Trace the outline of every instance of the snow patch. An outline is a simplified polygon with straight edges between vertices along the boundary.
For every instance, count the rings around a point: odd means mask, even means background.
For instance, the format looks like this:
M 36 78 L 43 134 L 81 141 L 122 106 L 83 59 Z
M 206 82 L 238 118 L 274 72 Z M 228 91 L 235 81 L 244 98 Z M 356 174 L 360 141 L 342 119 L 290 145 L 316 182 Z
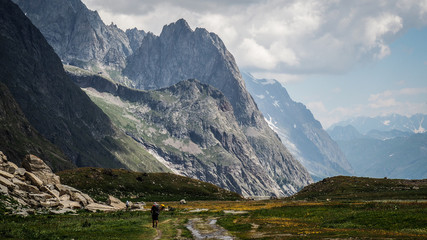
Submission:
M 385 120 L 383 123 L 384 125 L 389 126 L 391 121 L 389 120 Z
M 263 99 L 265 98 L 265 96 L 261 94 L 262 95 L 254 95 L 258 98 Z
M 275 100 L 273 103 L 274 106 L 278 108 L 280 108 L 279 101 Z

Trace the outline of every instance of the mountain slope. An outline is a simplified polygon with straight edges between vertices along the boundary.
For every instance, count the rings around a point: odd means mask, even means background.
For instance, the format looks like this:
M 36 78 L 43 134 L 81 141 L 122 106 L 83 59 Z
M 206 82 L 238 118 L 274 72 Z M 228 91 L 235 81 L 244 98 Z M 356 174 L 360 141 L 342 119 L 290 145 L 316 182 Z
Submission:
M 279 135 L 282 141 L 296 158 L 306 167 L 315 180 L 319 180 L 326 177 L 340 175 L 347 175 L 352 174 L 352 168 L 336 142 L 332 140 L 312 114 L 303 104 L 295 102 L 291 99 L 286 90 L 280 83 L 275 80 L 256 79 L 249 74 L 245 73 L 243 75 L 248 91 L 252 94 L 259 108 L 264 115 L 271 128 Z
M 365 137 L 346 141 L 337 141 L 343 151 L 354 168 L 356 175 L 360 176 L 373 177 L 403 178 L 406 179 L 422 179 L 427 178 L 427 133 L 415 134 L 405 137 L 399 137 L 383 140 Z
M 280 141 L 278 137 L 268 126 L 252 98 L 246 89 L 241 75 L 232 55 L 226 48 L 221 40 L 216 34 L 208 32 L 204 29 L 198 28 L 193 31 L 183 19 L 164 27 L 159 37 L 150 33 L 144 38 L 141 46 L 133 55 L 128 58 L 127 65 L 123 72 L 132 80 L 137 88 L 144 89 L 155 89 L 170 86 L 182 80 L 195 78 L 220 90 L 232 105 L 237 122 L 247 138 L 259 160 L 266 170 L 286 193 L 291 193 L 309 183 L 311 179 L 308 173 L 300 163 L 296 161 Z
M 150 151 L 159 156 L 162 162 L 176 173 L 209 182 L 247 196 L 257 195 L 266 196 L 273 195 L 278 196 L 283 195 L 282 190 L 264 169 L 247 139 L 239 127 L 234 115 L 232 106 L 221 92 L 208 85 L 202 84 L 196 80 L 186 80 L 167 88 L 154 91 L 142 91 L 130 89 L 112 82 L 97 75 L 91 76 L 78 76 L 74 75 L 73 78 L 110 117 L 114 123 L 140 142 Z
M 0 8 L 0 81 L 6 85 L 28 120 L 42 136 L 59 147 L 76 166 L 96 166 L 120 168 L 133 165 L 132 169 L 139 168 L 144 169 L 142 161 L 149 161 L 155 165 L 154 169 L 167 169 L 148 154 L 139 156 L 142 151 L 135 145 L 127 144 L 131 139 L 116 131 L 107 116 L 89 98 L 84 92 L 69 79 L 64 70 L 60 60 L 38 29 L 27 19 L 18 6 L 10 1 L 2 0 Z
M 45 139 L 33 128 L 25 117 L 6 86 L 2 83 L 0 83 L 0 149 L 4 154 L 8 156 L 8 160 L 13 162 L 19 166 L 27 154 L 36 154 L 45 158 L 45 162 L 54 170 L 56 171 L 75 167 L 58 148 Z

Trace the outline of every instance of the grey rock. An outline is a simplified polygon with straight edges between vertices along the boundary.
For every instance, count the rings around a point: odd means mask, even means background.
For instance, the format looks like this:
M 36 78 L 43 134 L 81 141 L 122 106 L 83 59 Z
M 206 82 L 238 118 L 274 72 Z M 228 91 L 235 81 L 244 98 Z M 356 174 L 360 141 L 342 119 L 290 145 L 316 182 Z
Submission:
M 5 187 L 1 182 L 0 185 L 0 191 L 1 193 L 6 195 L 7 193 L 8 195 L 9 191 L 6 185 Z
M 15 184 L 14 184 L 9 180 L 2 176 L 0 176 L 0 184 L 10 189 L 13 189 L 15 186 Z
M 26 156 L 26 157 L 22 163 L 22 165 L 27 171 L 31 172 L 40 179 L 43 183 L 43 185 L 52 184 L 59 184 L 60 180 L 59 176 L 55 175 L 50 168 L 50 167 L 45 164 L 43 160 L 42 160 L 36 156 L 30 154 Z
M 43 181 L 40 180 L 36 175 L 32 173 L 27 171 L 26 173 L 25 171 L 25 177 L 33 184 L 39 188 L 41 188 L 44 184 L 43 185 Z
M 112 23 L 108 26 L 104 24 L 97 12 L 89 10 L 80 0 L 57 0 L 53 1 L 39 0 L 26 1 L 24 0 L 14 0 L 26 14 L 37 28 L 42 32 L 46 39 L 63 61 L 74 65 L 85 66 L 96 63 L 101 63 L 107 65 L 113 65 L 119 67 L 124 67 L 128 55 L 132 54 L 132 50 L 128 38 L 125 33 Z
M 132 28 L 134 29 L 127 29 L 125 32 L 129 40 L 130 46 L 134 52 L 141 46 L 143 38 L 148 34 L 146 32 L 142 30 L 138 30 L 137 28 Z
M 61 199 L 60 204 L 62 207 L 62 208 L 69 209 L 81 209 L 82 206 L 81 206 L 79 202 L 67 200 L 62 200 Z
M 109 195 L 107 200 L 107 204 L 117 209 L 126 209 L 126 204 L 122 202 L 122 201 L 117 198 L 116 198 L 113 196 Z
M 119 210 L 115 208 L 114 207 L 102 204 L 96 203 L 91 203 L 85 207 L 85 209 L 92 212 L 100 211 L 104 211 L 106 212 L 111 211 L 115 211 Z
M 2 170 L 0 170 L 0 176 L 4 177 L 8 179 L 12 179 L 14 176 L 14 175 Z

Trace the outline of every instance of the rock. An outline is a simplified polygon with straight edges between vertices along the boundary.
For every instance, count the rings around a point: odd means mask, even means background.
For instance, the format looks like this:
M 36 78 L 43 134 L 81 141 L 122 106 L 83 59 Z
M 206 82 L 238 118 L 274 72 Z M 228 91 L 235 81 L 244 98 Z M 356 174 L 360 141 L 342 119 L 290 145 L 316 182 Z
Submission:
M 1 150 L 0 153 L 0 163 L 8 162 L 7 157 Z
M 25 177 L 29 180 L 35 185 L 40 188 L 44 185 L 43 184 L 42 180 L 40 180 L 37 176 L 30 172 L 26 171 L 25 173 Z
M 18 168 L 18 166 L 12 162 L 8 162 L 3 168 L 5 169 L 3 170 L 11 174 L 15 174 L 15 173 Z
M 181 199 L 180 202 L 180 204 L 186 204 L 186 200 L 185 199 Z
M 19 187 L 19 189 L 27 192 L 34 193 L 40 193 L 40 191 L 36 186 L 32 185 L 30 185 L 16 178 L 15 178 L 11 180 L 13 181 L 12 182 Z
M 40 202 L 41 206 L 46 208 L 50 208 L 57 207 L 61 205 L 60 201 L 56 199 L 50 199 L 52 200 L 48 200 L 44 202 Z
M 17 168 L 15 172 L 15 175 L 24 176 L 26 171 L 24 168 Z
M 107 204 L 115 208 L 116 209 L 120 209 L 118 210 L 125 209 L 126 209 L 126 204 L 124 203 L 120 200 L 110 195 L 109 196 L 107 200 Z
M 8 188 L 0 183 L 0 193 L 5 194 L 5 195 L 8 194 L 9 191 Z
M 60 201 L 70 201 L 71 199 L 70 195 L 66 194 L 62 195 L 59 197 Z
M 94 212 L 99 211 L 114 211 L 118 210 L 114 207 L 97 203 L 91 203 L 85 207 L 86 210 Z
M 75 201 L 66 200 L 62 201 L 61 199 L 60 204 L 63 208 L 70 209 L 80 209 L 81 207 L 80 203 Z
M 38 194 L 29 194 L 29 197 L 41 203 L 41 202 L 45 202 L 49 199 L 53 198 L 54 197 L 49 194 L 45 193 L 42 193 Z
M 59 191 L 53 190 L 52 190 L 49 188 L 45 186 L 44 186 L 40 188 L 40 190 L 52 196 L 53 197 L 58 199 L 59 197 Z
M 0 176 L 0 185 L 2 185 L 10 189 L 13 188 L 14 188 L 15 185 L 9 180 L 2 176 Z
M 36 156 L 30 154 L 26 156 L 26 157 L 22 163 L 22 165 L 27 171 L 31 172 L 35 175 L 42 181 L 44 185 L 51 184 L 59 184 L 60 180 L 59 176 L 55 175 L 50 168 L 50 167 L 45 164 L 43 160 L 42 160 Z
M 0 170 L 0 176 L 2 176 L 8 179 L 12 179 L 14 176 L 14 175 L 2 170 Z

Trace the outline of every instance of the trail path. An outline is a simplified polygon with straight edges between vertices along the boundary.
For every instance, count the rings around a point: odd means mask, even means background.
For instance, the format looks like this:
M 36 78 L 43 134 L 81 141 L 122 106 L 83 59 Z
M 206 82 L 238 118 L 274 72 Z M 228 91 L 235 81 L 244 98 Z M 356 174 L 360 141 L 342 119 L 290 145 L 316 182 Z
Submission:
M 228 231 L 221 227 L 216 224 L 217 219 L 215 218 L 209 218 L 205 219 L 199 218 L 194 218 L 189 220 L 187 225 L 186 227 L 190 230 L 193 235 L 194 239 L 214 239 L 227 240 L 231 240 L 235 239 L 228 233 Z
M 158 228 L 156 228 L 157 235 L 156 236 L 154 239 L 155 240 L 160 240 L 162 236 L 162 231 Z M 164 224 L 170 221 L 171 221 L 171 219 L 167 219 L 169 220 L 166 220 L 162 222 L 159 223 L 159 225 L 162 224 Z

